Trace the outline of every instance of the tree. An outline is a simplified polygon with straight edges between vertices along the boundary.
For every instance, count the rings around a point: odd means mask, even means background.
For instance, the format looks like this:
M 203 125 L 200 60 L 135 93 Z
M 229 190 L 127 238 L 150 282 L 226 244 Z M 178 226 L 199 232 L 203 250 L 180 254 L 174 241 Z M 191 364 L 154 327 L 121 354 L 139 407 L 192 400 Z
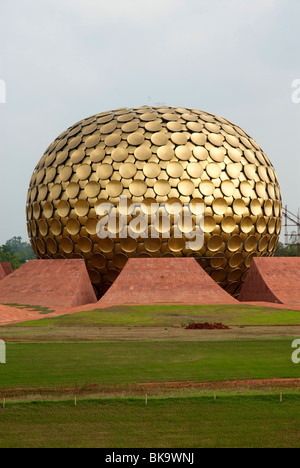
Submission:
M 299 256 L 300 248 L 299 250 L 298 238 L 296 233 L 295 232 L 290 235 L 289 242 L 289 244 L 284 244 L 281 242 L 279 242 L 275 253 L 275 256 L 280 257 L 294 257 Z
M 0 262 L 10 262 L 13 268 L 16 269 L 18 268 L 28 260 L 34 259 L 35 255 L 30 244 L 27 242 L 23 242 L 21 237 L 14 237 L 7 241 L 4 245 L 0 246 Z
M 21 266 L 20 259 L 17 253 L 13 252 L 11 249 L 7 248 L 4 251 L 3 246 L 0 246 L 0 261 L 3 262 L 10 262 L 14 270 L 20 267 Z
M 6 242 L 3 247 L 4 251 L 7 249 L 14 252 L 19 256 L 21 265 L 22 264 L 24 263 L 28 260 L 35 259 L 35 255 L 29 242 L 23 242 L 21 237 L 20 236 L 18 237 L 14 237 Z

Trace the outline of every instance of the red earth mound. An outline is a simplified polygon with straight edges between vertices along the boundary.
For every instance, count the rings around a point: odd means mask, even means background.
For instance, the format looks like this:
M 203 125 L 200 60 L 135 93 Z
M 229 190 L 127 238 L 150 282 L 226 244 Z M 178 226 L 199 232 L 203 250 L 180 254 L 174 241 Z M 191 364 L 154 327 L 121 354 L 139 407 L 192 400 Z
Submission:
M 242 302 L 267 302 L 286 305 L 286 308 L 291 308 L 295 310 L 300 310 L 300 257 L 276 257 L 272 258 L 262 257 L 253 259 L 248 275 L 242 288 L 238 299 Z
M 0 262 L 0 280 L 4 278 L 13 272 L 13 269 L 10 263 L 8 262 Z
M 53 309 L 62 308 L 69 308 L 92 303 L 96 303 L 97 298 L 95 294 L 83 259 L 49 259 L 45 260 L 30 260 L 0 281 L 0 303 L 4 304 L 35 305 L 46 307 Z
M 130 258 L 118 277 L 110 288 L 97 304 L 97 307 L 101 308 L 121 305 L 187 304 L 238 304 L 238 301 L 233 298 L 212 279 L 197 262 L 194 258 Z
M 211 330 L 215 329 L 220 330 L 227 330 L 231 329 L 227 326 L 220 323 L 210 323 L 206 322 L 200 323 L 196 323 L 194 322 L 185 327 L 187 329 L 204 329 Z

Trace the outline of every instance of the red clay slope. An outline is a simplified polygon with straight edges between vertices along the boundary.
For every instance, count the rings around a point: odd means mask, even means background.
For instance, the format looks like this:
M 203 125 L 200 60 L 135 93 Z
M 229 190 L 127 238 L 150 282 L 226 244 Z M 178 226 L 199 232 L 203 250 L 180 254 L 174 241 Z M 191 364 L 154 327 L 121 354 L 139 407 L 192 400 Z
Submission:
M 65 260 L 61 259 L 54 260 L 32 260 L 27 262 L 0 282 L 0 303 L 11 303 L 31 305 L 38 305 L 52 309 L 64 307 L 73 307 L 97 301 L 85 264 L 84 260 L 76 259 Z
M 108 307 L 118 305 L 183 304 L 237 304 L 238 302 L 223 290 L 201 267 L 194 258 L 144 258 L 140 259 L 129 259 L 122 271 L 113 284 L 97 304 L 97 307 Z
M 13 269 L 10 263 L 11 262 L 0 262 L 0 280 L 4 278 L 8 275 L 12 273 L 13 271 Z
M 244 284 L 239 295 L 239 301 L 247 302 L 270 302 L 291 305 L 300 309 L 300 257 L 274 257 L 270 258 L 264 257 L 259 258 L 254 258 Z

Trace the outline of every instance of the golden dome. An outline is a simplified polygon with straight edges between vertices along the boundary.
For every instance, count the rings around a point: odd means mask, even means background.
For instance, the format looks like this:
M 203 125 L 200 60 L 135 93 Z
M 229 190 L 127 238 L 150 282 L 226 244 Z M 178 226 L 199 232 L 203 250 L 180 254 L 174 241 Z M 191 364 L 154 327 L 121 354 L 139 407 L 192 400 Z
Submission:
M 48 148 L 35 169 L 30 182 L 26 209 L 28 233 L 37 258 L 84 258 L 93 284 L 99 296 L 105 292 L 118 275 L 129 257 L 194 256 L 211 277 L 231 294 L 238 294 L 253 257 L 274 255 L 281 228 L 282 203 L 277 177 L 270 160 L 256 142 L 240 128 L 227 120 L 200 110 L 158 106 L 108 111 L 83 120 L 62 133 Z M 135 235 L 127 237 L 120 235 L 123 225 L 117 227 L 114 237 L 100 238 L 97 232 L 98 217 L 97 206 L 102 202 L 110 202 L 119 211 L 119 197 L 126 197 L 130 203 L 167 204 L 175 202 L 192 207 L 198 201 L 204 203 L 204 245 L 198 250 L 187 249 L 187 244 L 174 234 L 174 228 L 167 237 L 159 221 L 151 227 L 155 234 L 147 238 Z

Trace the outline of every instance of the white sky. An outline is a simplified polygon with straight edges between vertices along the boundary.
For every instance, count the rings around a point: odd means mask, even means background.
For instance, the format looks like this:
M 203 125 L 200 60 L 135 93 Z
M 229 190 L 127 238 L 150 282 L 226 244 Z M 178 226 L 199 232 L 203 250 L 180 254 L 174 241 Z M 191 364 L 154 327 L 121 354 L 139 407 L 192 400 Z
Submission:
M 300 77 L 299 53 L 300 31 L 300 0 L 41 0 L 0 0 L 0 79 L 5 80 L 7 91 L 7 103 L 0 105 L 0 244 L 17 234 L 27 240 L 25 220 L 25 205 L 28 186 L 33 169 L 50 143 L 70 125 L 93 114 L 116 108 L 161 103 L 168 105 L 197 108 L 227 118 L 240 126 L 258 142 L 271 160 L 278 174 L 284 203 L 295 213 L 300 203 L 299 197 L 300 147 L 300 105 L 292 102 L 292 82 Z

